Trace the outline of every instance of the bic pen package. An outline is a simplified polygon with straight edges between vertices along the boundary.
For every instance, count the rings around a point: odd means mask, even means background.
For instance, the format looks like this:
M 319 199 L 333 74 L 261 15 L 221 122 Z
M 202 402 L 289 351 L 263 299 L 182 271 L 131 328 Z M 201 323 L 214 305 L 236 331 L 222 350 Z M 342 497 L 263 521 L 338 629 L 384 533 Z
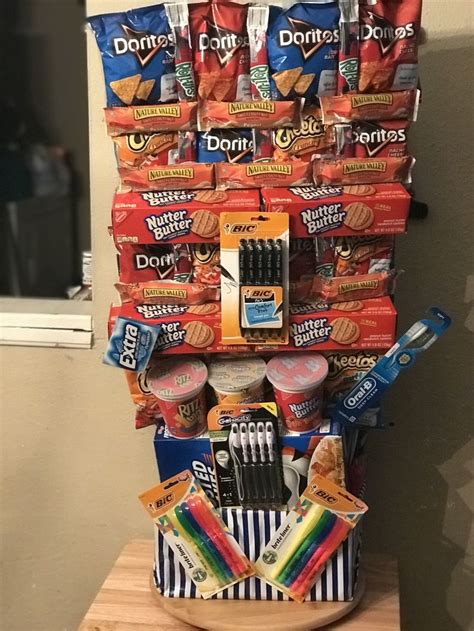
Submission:
M 186 470 L 140 495 L 140 500 L 200 593 L 203 598 L 208 598 L 229 586 L 255 573 L 253 566 L 244 554 L 213 507 L 203 490 L 190 471 Z
M 222 340 L 223 344 L 288 344 L 288 265 L 289 219 L 286 213 L 233 213 L 221 213 L 221 262 Z
M 256 563 L 257 574 L 298 602 L 303 602 L 325 564 L 368 509 L 366 504 L 349 493 L 320 475 L 315 475 L 295 506 L 267 545 Z
M 276 404 L 271 403 L 218 405 L 208 412 L 208 425 L 211 447 L 216 474 L 219 498 L 219 502 L 222 507 L 241 506 L 245 508 L 268 509 L 280 509 L 283 502 L 283 478 L 278 435 L 278 412 Z
M 334 420 L 351 425 L 357 424 L 358 419 L 370 408 L 376 407 L 382 395 L 394 382 L 401 372 L 413 364 L 418 354 L 429 348 L 447 329 L 451 323 L 451 318 L 437 307 L 433 307 L 428 310 L 434 319 L 423 319 L 416 322 L 398 340 L 385 355 L 380 358 L 372 369 L 337 404 L 331 414 Z

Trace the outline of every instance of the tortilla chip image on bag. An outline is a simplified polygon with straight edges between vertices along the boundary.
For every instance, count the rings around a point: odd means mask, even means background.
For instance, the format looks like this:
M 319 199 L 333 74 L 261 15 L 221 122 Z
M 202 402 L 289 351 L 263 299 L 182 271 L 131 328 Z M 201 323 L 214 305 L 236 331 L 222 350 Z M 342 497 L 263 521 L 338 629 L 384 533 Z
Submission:
M 159 5 L 115 13 L 93 16 L 88 21 L 94 33 L 101 54 L 105 78 L 108 107 L 153 104 L 172 101 L 177 99 L 175 72 L 173 39 L 164 7 Z
M 267 37 L 268 59 L 270 69 L 272 89 L 272 98 L 277 100 L 290 99 L 300 96 L 309 99 L 324 95 L 332 95 L 336 93 L 339 40 L 339 25 L 340 11 L 337 2 L 319 2 L 317 3 L 298 3 L 285 10 L 279 7 L 271 7 Z

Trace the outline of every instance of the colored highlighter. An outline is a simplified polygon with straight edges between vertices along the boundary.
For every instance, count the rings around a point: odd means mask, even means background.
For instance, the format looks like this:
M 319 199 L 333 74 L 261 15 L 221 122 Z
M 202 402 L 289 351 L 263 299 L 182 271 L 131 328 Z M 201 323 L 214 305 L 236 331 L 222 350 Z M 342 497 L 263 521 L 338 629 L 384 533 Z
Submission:
M 295 581 L 302 572 L 318 547 L 324 544 L 325 539 L 329 536 L 337 519 L 335 515 L 329 511 L 326 511 L 321 519 L 308 537 L 301 549 L 282 575 L 279 580 L 288 587 Z
M 188 500 L 187 504 L 193 516 L 201 527 L 207 534 L 225 560 L 235 576 L 245 573 L 248 568 L 247 564 L 234 550 L 227 540 L 226 534 L 222 529 L 219 523 L 200 496 L 193 496 Z
M 344 541 L 348 534 L 350 526 L 342 520 L 338 519 L 326 540 L 316 549 L 298 578 L 291 584 L 291 593 L 299 597 L 304 597 L 311 587 L 318 572 L 332 555 L 340 544 Z
M 294 556 L 303 544 L 309 534 L 313 529 L 324 514 L 325 510 L 321 505 L 311 504 L 306 515 L 303 520 L 301 526 L 298 530 L 298 535 L 293 538 L 292 543 L 284 558 L 277 562 L 271 573 L 271 577 L 274 579 L 282 573 L 291 562 Z
M 212 558 L 215 565 L 220 569 L 221 573 L 225 575 L 226 579 L 232 579 L 233 575 L 232 571 L 209 536 L 205 529 L 203 529 L 194 517 L 187 503 L 183 503 L 182 506 L 186 518 L 197 535 L 202 542 Z
M 205 560 L 205 564 L 220 584 L 225 583 L 226 581 L 226 576 L 215 562 L 213 557 L 206 546 L 205 543 L 194 530 L 192 526 L 187 518 L 181 505 L 175 507 L 174 512 L 177 520 L 187 538 L 199 552 L 201 557 Z

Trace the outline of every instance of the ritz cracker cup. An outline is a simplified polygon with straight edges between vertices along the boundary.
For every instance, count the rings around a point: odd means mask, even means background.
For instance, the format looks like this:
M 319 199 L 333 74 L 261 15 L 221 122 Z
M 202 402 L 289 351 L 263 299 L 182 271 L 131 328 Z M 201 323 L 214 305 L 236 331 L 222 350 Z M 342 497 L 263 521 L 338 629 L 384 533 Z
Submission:
M 174 437 L 180 439 L 187 439 L 195 437 L 204 432 L 206 428 L 206 407 L 204 386 L 207 380 L 207 367 L 201 360 L 190 358 L 163 359 L 148 375 L 148 382 L 150 389 L 159 401 L 159 405 L 170 434 Z
M 267 363 L 267 378 L 273 386 L 276 401 L 280 410 L 284 424 L 288 431 L 298 433 L 306 433 L 316 429 L 322 423 L 323 393 L 323 383 L 328 373 L 328 362 L 320 353 L 309 353 L 302 355 L 293 352 L 282 357 L 276 356 Z
M 256 403 L 264 401 L 264 392 L 263 383 L 265 378 L 266 366 L 265 361 L 258 357 L 251 357 L 249 358 L 236 358 L 213 361 L 209 366 L 209 376 L 208 381 L 214 391 L 219 404 L 231 404 Z

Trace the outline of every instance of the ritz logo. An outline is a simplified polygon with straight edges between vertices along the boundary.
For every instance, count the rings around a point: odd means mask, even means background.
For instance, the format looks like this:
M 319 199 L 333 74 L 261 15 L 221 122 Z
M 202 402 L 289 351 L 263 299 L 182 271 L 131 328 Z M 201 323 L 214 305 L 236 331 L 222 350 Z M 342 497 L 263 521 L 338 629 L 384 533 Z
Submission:
M 417 32 L 416 23 L 410 22 L 404 25 L 395 26 L 384 18 L 371 11 L 367 11 L 367 21 L 361 25 L 360 32 L 360 37 L 362 41 L 372 40 L 377 41 L 380 49 L 381 56 L 384 57 L 388 54 L 398 41 L 415 37 Z
M 225 224 L 224 229 L 225 233 L 230 234 L 238 234 L 245 235 L 254 234 L 257 229 L 257 224 L 243 224 Z
M 148 503 L 148 509 L 153 512 L 160 510 L 165 506 L 166 506 L 174 501 L 174 493 L 170 493 L 166 495 L 159 498 L 158 499 Z
M 339 41 L 339 29 L 332 30 L 323 28 L 299 19 L 289 17 L 288 20 L 291 29 L 282 29 L 279 33 L 279 43 L 281 47 L 295 45 L 299 47 L 305 61 L 311 57 L 318 49 L 327 44 L 337 44 Z
M 113 39 L 113 45 L 116 55 L 122 55 L 130 52 L 134 53 L 142 67 L 146 65 L 160 49 L 166 48 L 172 45 L 171 35 L 163 34 L 157 35 L 144 31 L 137 31 L 126 25 L 121 25 L 126 37 L 117 37 Z

